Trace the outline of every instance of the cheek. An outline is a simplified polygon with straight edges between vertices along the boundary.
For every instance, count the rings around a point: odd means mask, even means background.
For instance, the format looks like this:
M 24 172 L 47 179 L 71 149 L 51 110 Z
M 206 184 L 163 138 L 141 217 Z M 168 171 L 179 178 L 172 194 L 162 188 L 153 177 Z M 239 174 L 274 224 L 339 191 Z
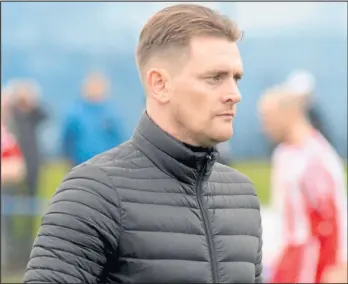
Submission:
M 272 134 L 278 131 L 279 127 L 278 127 L 277 123 L 276 123 L 273 121 L 269 119 L 263 121 L 263 127 L 265 131 L 271 134 Z
M 191 82 L 186 82 L 182 84 L 175 90 L 174 99 L 177 106 L 189 112 L 191 116 L 197 116 L 202 118 L 208 115 L 210 110 L 213 106 L 211 99 L 215 97 L 209 94 L 205 88 L 201 86 L 200 82 L 190 81 Z

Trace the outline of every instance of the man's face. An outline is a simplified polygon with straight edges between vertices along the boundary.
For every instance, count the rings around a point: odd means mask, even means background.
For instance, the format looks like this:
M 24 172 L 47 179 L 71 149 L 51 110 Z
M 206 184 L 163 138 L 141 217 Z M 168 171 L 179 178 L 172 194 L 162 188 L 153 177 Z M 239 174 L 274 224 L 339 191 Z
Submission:
M 107 84 L 106 79 L 105 79 L 100 76 L 91 76 L 93 77 L 89 78 L 85 86 L 85 96 L 90 100 L 96 102 L 102 101 L 106 98 Z
M 233 120 L 236 113 L 236 105 L 241 98 L 237 84 L 242 75 L 242 61 L 236 44 L 225 39 L 212 37 L 199 37 L 192 39 L 189 53 L 188 60 L 182 69 L 170 79 L 170 86 L 169 90 L 170 100 L 170 104 L 169 108 L 178 125 L 186 131 L 187 135 L 191 136 L 192 140 L 204 146 L 211 146 L 229 139 L 233 133 Z
M 23 86 L 19 86 L 16 91 L 16 96 L 18 104 L 23 110 L 29 110 L 36 106 L 38 102 L 37 101 L 37 94 L 33 92 L 30 88 L 24 85 Z
M 259 111 L 262 127 L 266 135 L 273 141 L 277 143 L 283 142 L 286 138 L 287 133 L 289 129 L 289 124 L 291 117 L 291 110 L 286 108 L 281 108 L 278 102 L 274 101 L 270 100 L 261 101 L 259 107 Z

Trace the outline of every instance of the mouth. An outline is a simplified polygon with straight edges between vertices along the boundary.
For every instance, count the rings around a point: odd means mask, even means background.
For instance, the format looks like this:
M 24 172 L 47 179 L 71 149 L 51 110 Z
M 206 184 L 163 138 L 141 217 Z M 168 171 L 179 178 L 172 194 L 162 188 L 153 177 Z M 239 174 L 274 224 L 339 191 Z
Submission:
M 231 118 L 231 119 L 235 117 L 235 113 L 226 113 L 218 115 L 219 117 L 230 118 Z

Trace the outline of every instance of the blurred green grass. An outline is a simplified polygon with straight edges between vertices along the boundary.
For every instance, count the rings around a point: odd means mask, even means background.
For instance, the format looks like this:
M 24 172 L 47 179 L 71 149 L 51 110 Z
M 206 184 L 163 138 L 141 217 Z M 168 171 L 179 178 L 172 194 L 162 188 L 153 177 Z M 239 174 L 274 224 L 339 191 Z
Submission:
M 57 160 L 59 161 L 47 162 L 41 169 L 39 183 L 38 193 L 38 197 L 43 198 L 51 198 L 59 186 L 63 179 L 70 169 L 67 163 L 66 162 Z
M 234 168 L 245 174 L 252 180 L 256 187 L 260 200 L 263 205 L 267 205 L 269 198 L 270 176 L 270 166 L 267 162 L 263 161 L 247 161 L 243 162 L 234 163 L 233 168 Z M 62 161 L 56 161 L 47 163 L 43 166 L 41 171 L 40 178 L 38 196 L 41 198 L 51 198 L 54 193 L 65 176 L 69 170 L 68 165 Z
M 243 173 L 249 177 L 254 184 L 256 188 L 260 201 L 262 205 L 266 205 L 269 203 L 270 175 L 271 171 L 269 162 L 265 161 L 241 161 L 233 164 L 233 168 Z M 45 164 L 42 168 L 40 177 L 39 190 L 38 196 L 42 198 L 51 198 L 54 193 L 58 187 L 62 180 L 69 170 L 68 165 L 62 161 L 56 161 Z M 345 171 L 347 176 L 347 164 Z
M 254 183 L 261 205 L 268 205 L 270 198 L 270 180 L 271 168 L 270 164 L 266 161 L 245 161 L 241 162 L 234 163 L 232 167 L 237 170 L 244 174 Z

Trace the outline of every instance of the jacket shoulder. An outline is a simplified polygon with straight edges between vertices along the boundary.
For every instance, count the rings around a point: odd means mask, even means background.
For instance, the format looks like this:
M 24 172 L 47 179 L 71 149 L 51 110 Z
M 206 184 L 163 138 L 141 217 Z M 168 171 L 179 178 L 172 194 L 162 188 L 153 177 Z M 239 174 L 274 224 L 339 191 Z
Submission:
M 226 180 L 226 182 L 251 184 L 249 185 L 252 186 L 253 186 L 253 184 L 251 180 L 244 174 L 240 172 L 237 170 L 225 165 L 216 162 L 213 169 L 213 172 L 217 173 L 220 176 L 222 176 L 222 179 Z
M 256 191 L 254 185 L 250 179 L 244 174 L 230 167 L 223 165 L 219 163 L 216 163 L 213 168 L 213 171 L 210 178 L 209 182 L 213 183 L 220 184 L 228 194 L 234 195 L 238 195 L 244 199 L 253 199 L 253 203 L 256 209 L 260 207 L 260 206 Z
M 105 168 L 122 163 L 126 163 L 132 160 L 140 158 L 142 156 L 140 152 L 134 146 L 130 141 L 126 141 L 118 146 L 111 149 L 100 154 L 95 156 L 89 160 L 84 163 L 90 165 L 103 169 L 104 168 Z
M 117 187 L 124 183 L 120 178 L 124 179 L 125 178 L 127 179 L 126 184 L 132 183 L 128 179 L 136 179 L 141 171 L 147 178 L 150 173 L 156 172 L 155 175 L 160 176 L 162 172 L 154 166 L 150 159 L 147 158 L 138 148 L 133 145 L 131 141 L 127 141 L 122 144 L 110 150 L 100 154 L 94 157 L 85 163 L 85 164 L 97 167 L 107 175 L 113 183 L 117 191 Z

